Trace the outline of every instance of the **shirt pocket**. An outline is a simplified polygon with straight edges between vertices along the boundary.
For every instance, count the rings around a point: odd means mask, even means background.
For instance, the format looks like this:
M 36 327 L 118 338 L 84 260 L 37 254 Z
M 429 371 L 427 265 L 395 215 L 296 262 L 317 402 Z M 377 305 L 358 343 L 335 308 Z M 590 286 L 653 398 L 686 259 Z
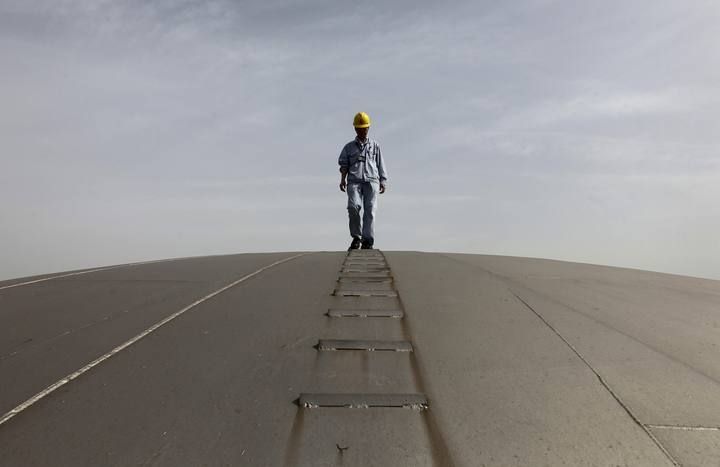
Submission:
M 348 162 L 350 166 L 354 166 L 355 165 L 360 161 L 361 157 L 361 153 L 357 151 L 352 151 L 348 156 Z

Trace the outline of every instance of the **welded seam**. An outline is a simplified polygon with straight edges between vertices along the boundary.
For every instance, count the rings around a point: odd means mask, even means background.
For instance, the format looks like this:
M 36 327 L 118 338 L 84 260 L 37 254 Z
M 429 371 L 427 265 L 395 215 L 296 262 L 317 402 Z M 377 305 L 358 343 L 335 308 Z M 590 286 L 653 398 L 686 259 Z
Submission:
M 644 425 L 649 428 L 656 429 L 680 430 L 685 431 L 720 431 L 720 427 L 691 426 L 677 425 L 650 424 L 649 424 Z
M 437 253 L 448 259 L 459 263 L 471 268 L 480 270 L 501 281 L 511 285 L 513 287 L 526 290 L 587 319 L 613 332 L 621 335 L 671 361 L 678 364 L 704 378 L 716 385 L 720 385 L 720 380 L 681 360 L 665 352 L 661 349 L 613 326 L 597 318 L 555 298 L 541 291 L 524 284 L 508 276 L 498 274 L 480 266 L 443 254 Z
M 74 276 L 116 269 L 120 268 L 164 262 L 176 261 L 185 259 L 189 259 L 192 257 L 183 257 L 181 258 L 175 258 L 159 260 L 155 260 L 142 262 L 130 263 L 99 268 L 90 269 L 71 273 L 61 274 L 39 279 L 12 284 L 0 287 L 1 290 L 33 284 L 57 279 L 61 278 Z
M 125 349 L 196 306 L 245 281 L 275 266 L 309 254 L 311 253 L 301 253 L 275 262 L 243 277 L 197 300 L 189 305 L 165 318 L 139 334 L 89 363 L 78 370 L 68 375 L 54 383 L 8 412 L 0 418 L 0 427 L 14 417 L 58 389 L 84 374 L 113 356 Z
M 456 465 L 444 435 L 435 416 L 438 412 L 438 408 L 436 407 L 432 410 L 427 410 L 423 412 L 426 416 L 424 423 L 430 445 L 433 465 L 448 467 L 453 467 Z M 426 388 L 428 387 L 425 378 L 425 373 L 418 350 L 413 346 L 414 350 L 410 357 L 410 364 L 415 386 L 424 394 L 428 394 Z M 403 311 L 403 318 L 401 321 L 403 336 L 407 341 L 414 343 L 411 320 L 408 318 L 407 309 L 399 290 L 397 281 L 393 280 L 393 288 L 397 293 L 396 299 L 399 305 L 399 309 Z M 384 251 L 380 251 L 385 261 L 388 265 L 389 270 L 393 271 L 390 263 Z
M 674 465 L 679 467 L 681 465 L 670 453 L 654 435 L 650 430 L 648 426 L 642 423 L 629 407 L 609 385 L 602 376 L 564 336 L 554 327 L 538 312 L 524 300 L 510 289 L 510 292 L 534 314 L 555 334 L 560 338 L 595 375 L 601 384 L 632 419 L 646 434 Z
M 84 325 L 60 333 L 40 341 L 31 341 L 29 340 L 12 348 L 10 352 L 0 356 L 0 361 L 16 356 L 29 349 L 36 348 L 37 346 L 44 345 L 61 338 L 78 332 L 100 324 L 103 324 L 121 315 L 129 312 L 129 310 L 115 311 L 99 320 L 93 321 Z

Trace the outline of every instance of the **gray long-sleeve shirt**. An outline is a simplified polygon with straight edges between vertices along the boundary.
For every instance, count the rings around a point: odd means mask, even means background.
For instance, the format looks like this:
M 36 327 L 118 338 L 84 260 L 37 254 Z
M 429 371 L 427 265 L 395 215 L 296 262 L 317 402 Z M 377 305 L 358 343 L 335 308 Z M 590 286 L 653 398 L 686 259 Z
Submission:
M 347 170 L 349 183 L 356 183 L 370 181 L 378 181 L 385 184 L 387 178 L 387 174 L 379 145 L 376 141 L 369 138 L 363 143 L 356 139 L 346 144 L 340 154 L 339 159 L 340 171 Z

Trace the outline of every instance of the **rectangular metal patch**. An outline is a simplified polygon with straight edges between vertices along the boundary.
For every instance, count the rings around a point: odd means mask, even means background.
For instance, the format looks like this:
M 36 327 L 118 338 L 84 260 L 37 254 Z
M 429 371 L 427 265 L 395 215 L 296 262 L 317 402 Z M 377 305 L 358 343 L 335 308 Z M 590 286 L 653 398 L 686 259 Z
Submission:
M 404 318 L 404 313 L 400 310 L 348 310 L 330 309 L 327 313 L 328 316 L 338 318 L 354 317 L 359 318 Z
M 364 277 L 342 277 L 337 281 L 344 283 L 356 283 L 367 284 L 374 283 L 372 284 L 383 283 L 391 283 L 393 278 L 387 277 L 372 277 L 368 278 Z
M 366 278 L 391 277 L 390 271 L 372 271 L 368 272 L 362 271 L 364 272 L 357 272 L 343 273 L 338 277 L 343 278 Z
M 411 343 L 407 341 L 362 340 L 330 339 L 320 339 L 317 345 L 317 349 L 323 351 L 359 350 L 370 351 L 385 351 L 408 352 L 412 352 L 413 348 Z
M 390 268 L 386 265 L 379 264 L 375 265 L 350 264 L 344 264 L 343 267 L 345 269 L 358 269 L 367 270 L 372 269 L 379 270 L 377 269 L 385 270 L 383 269 L 388 269 Z
M 336 290 L 334 295 L 339 296 L 343 296 L 347 297 L 351 296 L 380 297 L 398 297 L 397 292 L 389 290 Z
M 298 402 L 301 407 L 308 408 L 408 408 L 418 410 L 424 410 L 428 409 L 428 402 L 427 397 L 423 394 L 371 394 L 331 393 L 305 393 L 300 395 Z
M 390 272 L 389 268 L 385 267 L 362 267 L 352 266 L 350 267 L 345 267 L 339 272 L 344 273 L 351 273 L 353 272 L 358 273 L 367 273 L 386 272 Z

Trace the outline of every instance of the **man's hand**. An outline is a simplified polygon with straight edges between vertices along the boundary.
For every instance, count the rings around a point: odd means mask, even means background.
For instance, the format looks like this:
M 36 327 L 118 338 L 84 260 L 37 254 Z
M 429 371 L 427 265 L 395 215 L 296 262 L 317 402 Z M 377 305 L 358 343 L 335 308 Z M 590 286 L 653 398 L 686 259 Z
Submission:
M 386 188 L 385 184 L 382 184 L 381 182 L 379 192 L 381 194 L 385 193 L 386 189 Z
M 339 186 L 341 191 L 344 192 L 346 191 L 347 184 L 345 179 L 343 178 L 341 181 Z

